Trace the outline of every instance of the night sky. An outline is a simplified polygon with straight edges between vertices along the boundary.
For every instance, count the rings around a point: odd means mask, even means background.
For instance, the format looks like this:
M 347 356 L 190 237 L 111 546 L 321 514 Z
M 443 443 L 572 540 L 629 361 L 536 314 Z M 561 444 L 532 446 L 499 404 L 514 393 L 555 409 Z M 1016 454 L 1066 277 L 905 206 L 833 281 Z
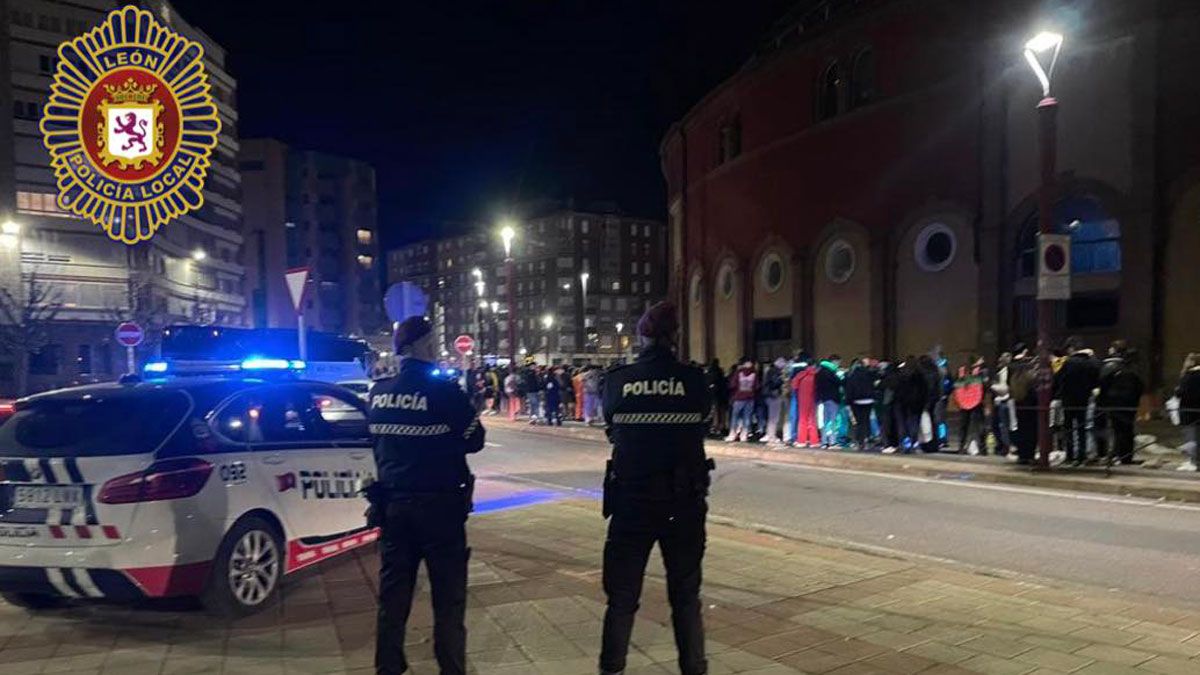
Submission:
M 465 222 L 494 219 L 513 200 L 547 197 L 615 201 L 628 213 L 663 218 L 666 206 L 657 148 L 664 132 L 711 88 L 736 71 L 746 60 L 764 33 L 796 0 L 711 1 L 699 0 L 544 0 L 336 2 L 172 0 L 182 16 L 214 36 L 229 52 L 228 66 L 239 82 L 240 136 L 272 136 L 298 146 L 359 158 L 376 166 L 381 203 L 380 226 L 385 247 L 463 228 Z

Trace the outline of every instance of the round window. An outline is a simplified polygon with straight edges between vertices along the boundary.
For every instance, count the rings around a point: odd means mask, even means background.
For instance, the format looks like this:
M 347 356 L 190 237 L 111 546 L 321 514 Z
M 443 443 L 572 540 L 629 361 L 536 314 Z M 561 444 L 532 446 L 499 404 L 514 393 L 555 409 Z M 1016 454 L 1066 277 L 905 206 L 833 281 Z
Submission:
M 770 293 L 776 292 L 783 285 L 784 279 L 784 268 L 782 258 L 776 253 L 769 253 L 763 260 L 760 271 L 763 287 Z
M 703 299 L 702 295 L 703 289 L 702 278 L 701 274 L 697 273 L 692 278 L 690 293 L 691 299 L 693 306 L 700 306 Z
M 838 239 L 829 245 L 825 258 L 825 269 L 827 277 L 832 281 L 839 284 L 847 282 L 854 274 L 856 267 L 856 256 L 853 248 L 846 240 Z
M 954 232 L 946 225 L 942 223 L 932 223 L 923 228 L 918 235 L 914 244 L 914 256 L 919 267 L 930 272 L 939 272 L 950 266 L 954 259 L 957 251 L 957 242 Z
M 734 274 L 732 265 L 727 264 L 721 268 L 721 272 L 719 276 L 719 286 L 720 292 L 723 298 L 728 299 L 733 296 L 734 288 Z

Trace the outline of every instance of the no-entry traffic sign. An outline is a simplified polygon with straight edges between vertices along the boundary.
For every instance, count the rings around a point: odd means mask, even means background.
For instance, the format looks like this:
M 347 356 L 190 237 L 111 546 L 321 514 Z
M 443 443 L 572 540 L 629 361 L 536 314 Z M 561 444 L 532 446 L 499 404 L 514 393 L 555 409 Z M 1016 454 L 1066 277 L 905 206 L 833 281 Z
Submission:
M 144 331 L 138 324 L 131 322 L 124 322 L 119 324 L 115 331 L 115 338 L 119 344 L 125 347 L 130 348 L 136 347 L 142 343 L 144 339 Z
M 464 334 L 457 337 L 454 342 L 454 346 L 457 352 L 461 355 L 465 355 L 473 351 L 475 346 L 475 340 L 469 335 Z

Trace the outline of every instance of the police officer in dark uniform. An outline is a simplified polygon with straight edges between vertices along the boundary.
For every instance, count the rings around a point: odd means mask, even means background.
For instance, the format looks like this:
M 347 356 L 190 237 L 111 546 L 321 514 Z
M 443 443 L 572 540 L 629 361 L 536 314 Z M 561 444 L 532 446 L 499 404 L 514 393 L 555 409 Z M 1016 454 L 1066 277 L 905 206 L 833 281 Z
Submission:
M 369 429 L 375 440 L 374 454 L 379 480 L 366 491 L 371 504 L 369 520 L 382 528 L 380 590 L 377 631 L 376 670 L 379 675 L 397 675 L 408 670 L 404 649 L 406 623 L 410 612 L 418 566 L 424 559 L 430 581 L 434 616 L 434 650 L 442 675 L 466 674 L 466 632 L 464 621 L 469 550 L 466 541 L 465 523 L 470 510 L 473 481 L 465 456 L 484 447 L 484 430 L 468 397 L 454 382 L 433 376 L 437 347 L 429 320 L 414 316 L 397 325 L 394 337 L 396 353 L 402 358 L 397 376 L 377 382 L 370 393 Z
M 599 666 L 602 675 L 623 674 L 648 556 L 657 541 L 664 561 L 680 669 L 683 675 L 707 674 L 700 598 L 701 566 L 705 545 L 706 499 L 712 462 L 705 456 L 704 441 L 711 407 L 703 371 L 679 362 L 674 353 L 678 328 L 677 309 L 670 303 L 659 303 L 648 310 L 636 326 L 643 348 L 636 361 L 608 372 L 603 393 L 603 410 L 613 453 L 605 478 L 604 513 L 611 517 L 604 552 L 603 584 L 607 599 Z

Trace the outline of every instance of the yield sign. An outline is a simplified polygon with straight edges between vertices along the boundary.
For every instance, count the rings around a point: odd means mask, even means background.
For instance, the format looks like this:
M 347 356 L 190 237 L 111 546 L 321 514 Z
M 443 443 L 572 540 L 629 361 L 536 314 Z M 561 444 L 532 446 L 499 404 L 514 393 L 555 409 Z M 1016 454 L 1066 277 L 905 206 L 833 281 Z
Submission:
M 285 273 L 285 278 L 289 293 L 297 313 L 301 312 L 306 295 L 307 283 L 310 272 L 310 268 L 306 267 L 288 269 Z

